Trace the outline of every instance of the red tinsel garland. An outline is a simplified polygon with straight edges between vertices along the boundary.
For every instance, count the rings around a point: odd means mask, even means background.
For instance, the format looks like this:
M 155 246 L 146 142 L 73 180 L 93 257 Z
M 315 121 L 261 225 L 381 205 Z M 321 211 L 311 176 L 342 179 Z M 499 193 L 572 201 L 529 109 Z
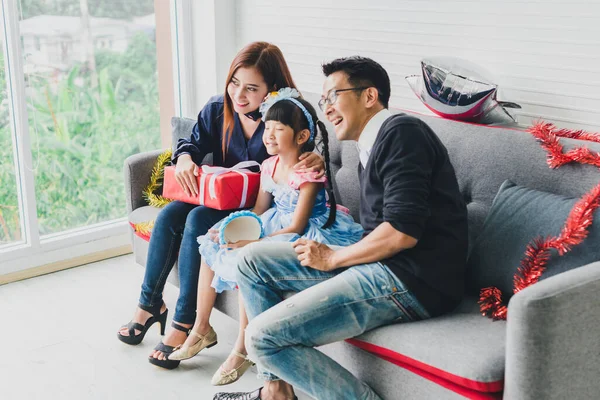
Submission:
M 537 123 L 533 126 L 545 125 L 549 125 L 550 130 L 558 137 L 569 138 L 590 141 L 600 143 L 600 134 L 596 133 L 587 132 L 582 130 L 578 130 L 574 131 L 565 129 L 556 129 L 553 124 L 541 123 Z
M 588 227 L 593 223 L 593 213 L 600 205 L 600 183 L 575 204 L 568 217 L 559 237 L 536 238 L 528 246 L 519 268 L 513 279 L 513 290 L 515 294 L 538 281 L 545 269 L 550 256 L 550 249 L 556 249 L 561 256 L 583 241 L 588 235 Z M 594 165 L 600 168 L 600 153 L 593 152 L 584 147 L 577 148 L 564 153 L 558 137 L 564 137 L 589 140 L 600 143 L 600 135 L 581 131 L 556 130 L 553 124 L 546 123 L 538 123 L 527 130 L 540 141 L 542 146 L 548 153 L 548 163 L 551 168 L 555 168 L 570 162 L 576 162 Z M 481 290 L 479 303 L 482 315 L 490 317 L 494 320 L 505 320 L 507 316 L 507 307 L 502 300 L 502 293 L 497 287 L 489 287 Z
M 561 166 L 570 162 L 576 162 L 593 165 L 600 168 L 600 153 L 591 151 L 586 147 L 579 147 L 563 153 L 563 147 L 559 141 L 559 137 L 576 138 L 581 139 L 585 137 L 592 141 L 600 143 L 600 135 L 579 131 L 556 130 L 553 124 L 547 123 L 537 123 L 527 130 L 540 141 L 541 145 L 548 153 L 547 162 L 551 168 L 556 168 Z

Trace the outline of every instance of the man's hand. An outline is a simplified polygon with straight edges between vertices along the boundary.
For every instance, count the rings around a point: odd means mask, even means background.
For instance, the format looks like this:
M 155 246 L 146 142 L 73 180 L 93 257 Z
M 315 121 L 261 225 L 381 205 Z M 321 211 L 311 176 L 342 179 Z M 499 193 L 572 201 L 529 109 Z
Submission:
M 188 154 L 183 154 L 177 158 L 177 162 L 175 172 L 175 178 L 181 187 L 188 196 L 198 196 L 198 186 L 196 178 L 198 175 L 198 169 L 197 165 L 193 162 L 191 156 Z
M 334 270 L 336 267 L 333 261 L 333 256 L 335 251 L 330 248 L 326 245 L 312 240 L 308 240 L 301 238 L 296 241 L 292 244 L 298 256 L 298 259 L 302 265 L 326 272 Z
M 317 154 L 312 152 L 305 152 L 300 155 L 299 160 L 300 160 L 294 167 L 295 172 L 317 172 L 314 178 L 319 179 L 325 175 L 325 164 L 323 158 Z

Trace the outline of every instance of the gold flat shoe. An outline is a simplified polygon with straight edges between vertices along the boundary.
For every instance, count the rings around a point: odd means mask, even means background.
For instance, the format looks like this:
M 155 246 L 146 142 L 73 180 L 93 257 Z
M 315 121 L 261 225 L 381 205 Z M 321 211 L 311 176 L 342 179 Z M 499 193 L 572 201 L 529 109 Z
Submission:
M 208 333 L 204 335 L 201 335 L 194 331 L 190 331 L 190 335 L 193 335 L 199 338 L 198 342 L 188 347 L 183 347 L 183 345 L 177 346 L 172 353 L 168 356 L 169 360 L 186 360 L 192 358 L 205 348 L 210 348 L 217 344 L 217 335 L 213 328 L 211 327 Z
M 227 372 L 221 365 L 212 377 L 211 384 L 215 386 L 220 386 L 230 384 L 240 379 L 241 377 L 250 367 L 256 364 L 250 360 L 248 356 L 234 350 L 230 353 L 244 360 L 241 365 L 234 369 Z

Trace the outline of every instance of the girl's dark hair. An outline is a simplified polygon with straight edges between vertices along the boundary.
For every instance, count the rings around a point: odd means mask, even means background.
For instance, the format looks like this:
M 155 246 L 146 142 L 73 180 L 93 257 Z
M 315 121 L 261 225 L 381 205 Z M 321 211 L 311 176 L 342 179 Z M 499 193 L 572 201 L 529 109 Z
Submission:
M 315 126 L 316 133 L 320 132 L 322 147 L 322 154 L 325 160 L 327 181 L 326 190 L 329 198 L 330 210 L 328 219 L 323 226 L 324 229 L 328 228 L 333 225 L 336 219 L 336 207 L 337 205 L 333 189 L 332 182 L 330 163 L 329 144 L 328 133 L 323 122 L 319 121 L 314 107 L 308 102 L 301 98 L 296 98 L 307 110 L 311 116 Z M 264 121 L 276 121 L 291 127 L 295 133 L 309 128 L 308 120 L 302 110 L 295 104 L 291 101 L 285 100 L 281 100 L 272 105 L 265 116 Z M 316 146 L 315 142 L 317 138 L 316 136 L 314 140 L 310 140 L 304 143 L 301 149 L 302 152 L 310 152 L 314 150 Z
M 277 90 L 286 87 L 296 88 L 287 64 L 281 51 L 277 46 L 266 42 L 253 42 L 241 49 L 232 61 L 226 80 L 224 95 L 224 119 L 222 141 L 222 147 L 223 159 L 225 159 L 232 133 L 234 120 L 233 112 L 233 105 L 228 93 L 227 87 L 231 81 L 234 74 L 240 68 L 256 68 L 263 78 L 269 91 Z

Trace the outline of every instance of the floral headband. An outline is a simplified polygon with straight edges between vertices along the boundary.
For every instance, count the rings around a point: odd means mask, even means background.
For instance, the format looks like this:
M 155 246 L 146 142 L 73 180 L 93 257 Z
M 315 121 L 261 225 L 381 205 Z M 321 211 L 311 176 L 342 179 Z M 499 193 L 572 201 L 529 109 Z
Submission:
M 259 110 L 262 114 L 264 118 L 271 107 L 276 103 L 283 100 L 291 101 L 292 102 L 299 107 L 307 119 L 309 127 L 310 135 L 309 141 L 314 141 L 315 137 L 315 124 L 311 115 L 303 104 L 296 99 L 301 97 L 299 93 L 296 89 L 285 87 L 276 92 L 271 92 L 260 106 Z

